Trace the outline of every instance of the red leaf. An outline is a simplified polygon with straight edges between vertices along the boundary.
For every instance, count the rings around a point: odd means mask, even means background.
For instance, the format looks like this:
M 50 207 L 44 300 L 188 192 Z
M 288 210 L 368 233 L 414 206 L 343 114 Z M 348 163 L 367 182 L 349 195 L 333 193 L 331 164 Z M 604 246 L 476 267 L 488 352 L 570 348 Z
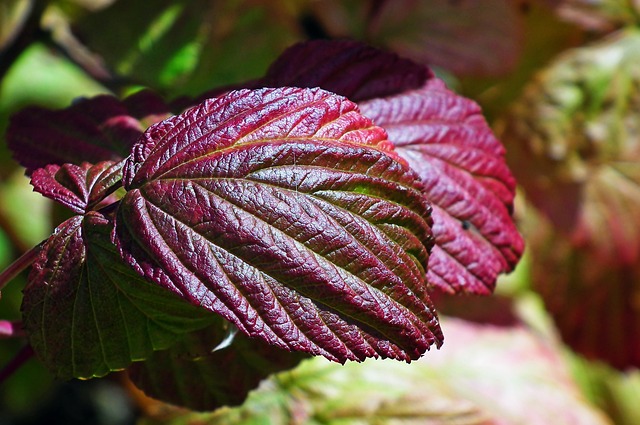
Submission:
M 107 95 L 81 100 L 68 108 L 54 111 L 38 107 L 29 107 L 13 115 L 7 134 L 7 141 L 17 161 L 27 169 L 27 174 L 51 164 L 60 165 L 67 163 L 79 165 L 84 162 L 95 163 L 103 161 L 118 161 L 128 156 L 132 145 L 147 126 L 168 116 L 168 107 L 155 95 L 148 92 L 140 92 L 122 101 Z
M 485 294 L 492 292 L 498 273 L 512 270 L 523 251 L 523 241 L 510 216 L 515 189 L 515 182 L 504 160 L 504 149 L 488 127 L 477 104 L 448 90 L 440 80 L 431 78 L 423 88 L 383 99 L 377 99 L 360 103 L 362 113 L 387 130 L 390 139 L 397 146 L 397 151 L 421 177 L 426 196 L 433 204 L 433 230 L 436 242 L 429 264 L 428 281 L 447 292 L 463 292 Z
M 120 181 L 123 162 L 115 164 L 111 161 L 106 161 L 93 165 L 84 162 L 80 165 L 69 164 L 60 165 L 50 165 L 35 170 L 32 175 L 31 182 L 35 191 L 68 207 L 76 213 L 83 214 L 102 202 L 109 193 L 115 188 Z
M 423 67 L 405 59 L 400 62 L 397 56 L 367 47 L 361 43 L 324 41 L 297 45 L 287 51 L 271 68 L 266 81 L 284 85 L 319 86 L 339 94 L 367 100 L 359 104 L 362 113 L 387 130 L 390 140 L 398 147 L 397 151 L 423 179 L 426 197 L 434 204 L 433 215 L 436 242 L 429 265 L 428 281 L 445 292 L 491 293 L 498 274 L 512 270 L 523 251 L 523 242 L 511 218 L 515 181 L 505 163 L 503 147 L 493 134 L 475 103 L 450 91 L 425 68 L 420 78 L 416 70 Z M 372 70 L 373 80 L 369 82 L 359 52 L 367 51 L 366 64 L 394 64 L 391 68 L 383 68 L 389 77 L 381 78 Z M 396 78 L 409 71 L 411 84 L 402 86 Z M 340 55 L 340 61 L 328 60 L 335 55 Z M 348 82 L 341 85 L 337 83 L 341 78 Z M 413 83 L 427 80 L 418 87 Z
M 426 290 L 424 276 L 431 240 L 428 206 L 414 172 L 393 158 L 383 130 L 358 113 L 354 103 L 318 89 L 282 89 L 242 90 L 211 100 L 150 128 L 135 148 L 125 167 L 124 185 L 129 191 L 122 201 L 116 220 L 117 240 L 124 258 L 143 274 L 195 303 L 217 312 L 247 334 L 286 349 L 320 354 L 337 361 L 380 356 L 406 360 L 418 358 L 432 343 L 441 344 L 442 336 Z

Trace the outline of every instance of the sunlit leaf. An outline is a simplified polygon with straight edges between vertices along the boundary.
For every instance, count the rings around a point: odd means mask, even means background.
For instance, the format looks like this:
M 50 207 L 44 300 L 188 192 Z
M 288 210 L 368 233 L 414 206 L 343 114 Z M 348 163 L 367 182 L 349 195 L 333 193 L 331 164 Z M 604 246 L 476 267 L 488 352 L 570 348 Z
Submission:
M 427 293 L 424 277 L 432 237 L 429 225 L 429 207 L 414 173 L 395 158 L 383 130 L 358 113 L 355 103 L 319 89 L 286 88 L 236 91 L 204 103 L 180 115 L 152 126 L 137 145 L 125 166 L 124 187 L 128 190 L 119 207 L 116 223 L 118 241 L 124 258 L 140 272 L 190 301 L 222 315 L 248 335 L 286 349 L 319 354 L 338 361 L 380 356 L 408 360 L 417 358 L 434 343 L 440 345 L 442 336 Z
M 504 161 L 504 149 L 487 124 L 477 104 L 450 91 L 423 66 L 353 41 L 314 41 L 293 46 L 271 67 L 264 83 L 309 87 L 318 86 L 361 101 L 359 105 L 361 112 L 386 130 L 397 151 L 421 177 L 425 194 L 433 206 L 434 234 L 436 242 L 429 264 L 428 281 L 444 291 L 486 294 L 493 290 L 498 273 L 512 271 L 522 252 L 524 243 L 511 218 L 515 186 L 515 181 Z
M 447 292 L 463 292 L 485 294 L 492 292 L 498 274 L 512 270 L 522 254 L 523 241 L 511 217 L 515 192 L 515 181 L 504 160 L 504 149 L 487 124 L 477 104 L 448 90 L 440 80 L 433 78 L 421 89 L 405 92 L 391 97 L 360 103 L 361 112 L 386 130 L 397 151 L 422 178 L 424 193 L 433 205 L 434 234 L 436 241 L 429 264 L 428 281 Z
M 110 240 L 112 226 L 100 213 L 90 212 L 85 217 L 76 216 L 62 223 L 45 244 L 29 275 L 29 285 L 25 288 L 22 308 L 24 325 L 32 345 L 38 356 L 54 375 L 63 379 L 75 377 L 86 378 L 105 375 L 111 371 L 123 369 L 132 362 L 146 359 L 154 350 L 165 349 L 175 343 L 177 335 L 206 326 L 211 320 L 208 312 L 188 304 L 173 294 L 145 280 L 123 263 Z

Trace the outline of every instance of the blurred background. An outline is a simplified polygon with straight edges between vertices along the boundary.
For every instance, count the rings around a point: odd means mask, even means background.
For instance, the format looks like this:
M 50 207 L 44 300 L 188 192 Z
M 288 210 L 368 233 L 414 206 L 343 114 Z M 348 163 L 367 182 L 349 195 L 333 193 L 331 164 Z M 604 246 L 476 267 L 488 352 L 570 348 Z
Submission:
M 22 169 L 13 161 L 3 138 L 10 115 L 29 104 L 62 109 L 78 98 L 107 92 L 122 97 L 146 86 L 171 99 L 262 76 L 271 62 L 291 43 L 312 38 L 356 38 L 430 65 L 453 90 L 480 103 L 491 126 L 507 148 L 507 160 L 520 185 L 514 214 L 528 246 L 517 271 L 502 279 L 493 298 L 436 298 L 446 337 L 446 347 L 411 365 L 375 361 L 339 366 L 317 358 L 263 382 L 242 406 L 205 414 L 192 413 L 152 401 L 131 387 L 123 374 L 113 374 L 101 380 L 55 382 L 34 358 L 0 384 L 0 424 L 128 424 L 132 423 L 301 424 L 401 423 L 468 424 L 640 424 L 640 187 L 640 2 L 633 0 L 251 0 L 151 0 L 143 2 L 104 0 L 0 0 L 0 269 L 46 237 L 68 214 L 33 191 Z M 1 292 L 0 319 L 19 321 L 23 275 Z M 0 338 L 0 367 L 8 364 L 25 344 L 23 338 Z

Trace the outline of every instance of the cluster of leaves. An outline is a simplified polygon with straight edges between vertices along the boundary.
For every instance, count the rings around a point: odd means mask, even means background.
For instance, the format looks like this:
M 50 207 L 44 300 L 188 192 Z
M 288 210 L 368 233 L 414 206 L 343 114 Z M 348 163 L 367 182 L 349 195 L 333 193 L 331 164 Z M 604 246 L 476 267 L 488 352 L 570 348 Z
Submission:
M 476 104 L 451 92 L 425 67 L 352 41 L 302 43 L 287 50 L 271 67 L 264 78 L 223 92 L 170 117 L 173 108 L 151 92 L 140 92 L 122 101 L 106 96 L 83 100 L 60 112 L 28 107 L 13 117 L 6 138 L 18 161 L 26 168 L 35 190 L 76 212 L 43 245 L 29 275 L 22 306 L 25 330 L 38 357 L 60 378 L 93 377 L 134 365 L 129 371 L 134 381 L 152 395 L 199 409 L 239 402 L 264 374 L 293 365 L 301 357 L 276 349 L 320 355 L 338 362 L 376 357 L 410 360 L 419 358 L 432 344 L 442 345 L 443 336 L 428 293 L 434 289 L 450 293 L 491 294 L 498 274 L 514 268 L 524 244 L 511 219 L 515 182 L 504 162 L 504 149 L 493 135 Z M 225 338 L 225 331 L 246 334 L 227 348 L 215 347 Z M 220 372 L 235 370 L 246 375 L 239 387 Z
M 354 147 L 379 152 L 420 175 L 419 191 L 431 202 L 430 216 L 423 217 L 434 238 L 416 245 L 430 251 L 423 283 L 439 311 L 447 341 L 441 350 L 412 365 L 384 360 L 333 366 L 320 357 L 269 378 L 244 406 L 200 417 L 171 412 L 171 423 L 248 423 L 252 421 L 317 423 L 428 421 L 478 423 L 611 423 L 589 409 L 566 376 L 566 360 L 557 354 L 555 335 L 538 329 L 549 317 L 541 311 L 531 320 L 529 302 L 540 294 L 562 338 L 575 352 L 620 368 L 624 373 L 572 359 L 573 375 L 591 401 L 604 410 L 614 423 L 638 424 L 638 279 L 638 217 L 637 98 L 638 6 L 632 1 L 588 0 L 388 1 L 235 0 L 230 2 L 156 0 L 140 5 L 111 0 L 6 1 L 0 8 L 0 76 L 18 57 L 20 47 L 30 45 L 3 84 L 0 99 L 0 133 L 4 133 L 7 112 L 62 92 L 50 106 L 65 107 L 74 96 L 108 91 L 120 93 L 132 83 L 155 88 L 168 97 L 192 94 L 169 103 L 146 91 L 121 101 L 110 96 L 81 101 L 65 111 L 32 110 L 35 120 L 22 116 L 29 157 L 53 134 L 81 155 L 58 157 L 56 169 L 47 164 L 61 149 L 49 149 L 39 167 L 39 188 L 80 214 L 60 238 L 85 251 L 85 265 L 66 271 L 90 275 L 80 286 L 61 285 L 69 298 L 33 289 L 33 312 L 52 311 L 63 319 L 45 328 L 40 339 L 85 341 L 96 350 L 75 343 L 73 355 L 56 343 L 45 346 L 66 362 L 85 356 L 91 360 L 77 368 L 104 374 L 119 364 L 148 394 L 197 408 L 237 403 L 269 372 L 291 368 L 307 353 L 285 351 L 239 332 L 222 317 L 183 301 L 186 293 L 168 279 L 130 249 L 125 263 L 117 243 L 127 195 L 138 190 L 145 205 L 165 207 L 164 198 L 149 198 L 145 186 L 162 195 L 167 183 L 150 171 L 138 180 L 108 182 L 122 178 L 131 149 L 148 127 L 210 98 L 226 96 L 231 88 L 202 91 L 248 79 L 258 79 L 232 89 L 314 85 L 344 96 L 358 106 L 350 114 L 361 114 L 383 128 L 394 149 L 380 138 Z M 507 158 L 526 197 L 519 197 L 519 223 L 527 238 L 528 256 L 519 271 L 497 287 L 506 297 L 483 298 L 447 297 L 439 293 L 490 293 L 493 275 L 515 254 L 490 233 L 492 221 L 467 220 L 464 214 L 489 205 L 490 217 L 501 217 L 488 197 L 473 205 L 463 194 L 482 194 L 492 178 L 487 156 L 455 149 L 483 138 L 485 122 L 472 111 L 477 107 L 450 92 L 422 67 L 401 65 L 409 84 L 389 71 L 367 75 L 336 50 L 323 54 L 293 49 L 263 76 L 265 68 L 287 45 L 305 38 L 350 37 L 395 50 L 419 63 L 429 63 L 456 90 L 478 100 L 507 148 Z M 2 183 L 0 187 L 0 260 L 12 256 L 2 251 L 4 231 L 19 253 L 43 238 L 49 230 L 37 232 L 8 191 L 22 171 L 0 151 Z M 282 199 L 284 209 L 310 199 L 318 206 L 313 181 L 299 179 L 306 168 L 296 147 L 278 168 L 277 194 L 288 189 L 299 195 Z M 114 280 L 99 290 L 88 284 L 104 274 L 94 270 L 113 261 L 120 265 L 107 276 L 130 276 L 133 286 Z M 100 298 L 122 307 L 114 317 L 112 308 L 74 312 L 73 295 L 102 309 Z M 367 184 L 320 192 L 360 197 L 378 196 Z M 18 312 L 17 283 L 3 291 L 2 314 Z M 366 217 L 370 229 L 388 236 L 399 222 L 378 222 Z M 71 78 L 59 74 L 56 65 L 70 60 L 84 70 Z M 20 323 L 0 321 L 0 335 L 20 335 Z M 0 401 L 12 408 L 19 397 L 12 382 Z M 164 279 L 170 293 L 129 267 L 130 260 L 139 271 Z M 479 327 L 464 321 L 451 326 L 442 313 L 482 321 Z M 513 325 L 523 318 L 537 329 L 533 334 Z M 4 352 L 15 351 L 21 337 L 3 343 Z M 155 221 L 176 223 L 176 208 Z M 129 329 L 130 349 L 115 354 Z M 370 78 L 381 83 L 362 91 L 357 87 Z M 422 264 L 418 250 L 405 250 L 415 264 Z M 48 265 L 39 260 L 40 278 L 51 275 Z M 327 65 L 336 56 L 345 60 L 339 70 Z M 290 64 L 308 63 L 310 69 L 300 72 Z M 67 57 L 55 57 L 34 39 Z M 260 186 L 251 173 L 238 178 Z M 531 400 L 549 407 L 547 411 L 531 408 Z M 16 210 L 19 217 L 10 223 L 4 214 Z M 75 317 L 80 324 L 72 333 L 67 323 Z M 130 328 L 126 318 L 147 322 Z M 324 163 L 322 176 L 337 175 Z M 112 164 L 84 172 L 106 159 Z M 358 61 L 372 58 L 361 49 Z M 183 188 L 192 174 L 173 186 Z M 287 216 L 293 229 L 301 220 Z M 345 75 L 363 76 L 350 84 Z M 383 197 L 394 204 L 405 197 Z M 43 322 L 32 314 L 32 327 Z M 609 33 L 594 45 L 586 42 Z M 199 248 L 212 242 L 203 237 Z M 199 294 L 212 292 L 206 284 Z M 489 387 L 493 398 L 483 398 Z

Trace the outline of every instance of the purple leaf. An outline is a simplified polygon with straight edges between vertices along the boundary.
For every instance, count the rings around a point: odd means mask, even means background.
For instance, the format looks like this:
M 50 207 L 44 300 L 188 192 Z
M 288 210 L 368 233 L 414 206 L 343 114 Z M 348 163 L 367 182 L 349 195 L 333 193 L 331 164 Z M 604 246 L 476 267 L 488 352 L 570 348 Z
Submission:
M 121 180 L 123 162 L 115 163 L 111 161 L 105 161 L 94 165 L 83 163 L 79 165 L 70 164 L 58 165 L 50 165 L 34 170 L 31 181 L 35 191 L 68 207 L 76 213 L 83 214 L 102 202 Z
M 286 88 L 237 91 L 207 102 L 149 128 L 125 164 L 124 185 L 128 191 L 121 203 L 116 220 L 116 236 L 124 259 L 146 276 L 192 302 L 220 314 L 248 335 L 285 349 L 322 355 L 336 361 L 380 356 L 406 360 L 417 358 L 432 345 L 443 342 L 438 321 L 427 294 L 424 276 L 432 239 L 429 223 L 429 205 L 420 191 L 420 182 L 412 171 L 394 158 L 384 131 L 359 114 L 354 103 L 319 89 Z
M 316 40 L 297 44 L 287 50 L 272 64 L 263 81 L 264 86 L 276 87 L 285 86 L 310 87 L 320 87 L 346 97 L 356 102 L 391 95 L 407 90 L 421 87 L 427 79 L 433 77 L 432 73 L 425 67 L 409 60 L 400 58 L 396 54 L 379 50 L 359 42 L 346 40 L 338 41 Z
M 511 218 L 512 205 L 515 192 L 515 181 L 504 160 L 504 149 L 488 127 L 477 104 L 448 90 L 439 79 L 431 79 L 423 88 L 382 99 L 360 103 L 361 112 L 386 130 L 397 151 L 421 177 L 426 196 L 433 204 L 433 230 L 436 241 L 429 263 L 428 281 L 445 292 L 487 294 L 493 291 L 497 274 L 512 270 L 523 251 L 523 241 Z
M 104 375 L 111 371 L 126 368 L 131 362 L 144 360 L 155 350 L 165 349 L 172 345 L 180 334 L 204 327 L 211 323 L 210 313 L 185 302 L 174 294 L 146 281 L 122 262 L 110 238 L 113 227 L 105 217 L 96 212 L 90 212 L 83 216 L 75 216 L 62 223 L 44 245 L 34 264 L 24 291 L 22 308 L 24 325 L 35 352 L 52 373 L 61 379 L 84 378 Z
M 84 162 L 95 163 L 103 161 L 119 161 L 128 156 L 132 145 L 135 141 L 149 125 L 167 117 L 169 113 L 162 100 L 150 92 L 140 92 L 122 101 L 110 96 L 104 95 L 89 99 L 83 99 L 66 109 L 54 111 L 38 107 L 29 107 L 13 115 L 7 134 L 7 141 L 17 161 L 27 169 L 27 174 L 51 164 L 60 165 L 67 163 L 79 165 Z

